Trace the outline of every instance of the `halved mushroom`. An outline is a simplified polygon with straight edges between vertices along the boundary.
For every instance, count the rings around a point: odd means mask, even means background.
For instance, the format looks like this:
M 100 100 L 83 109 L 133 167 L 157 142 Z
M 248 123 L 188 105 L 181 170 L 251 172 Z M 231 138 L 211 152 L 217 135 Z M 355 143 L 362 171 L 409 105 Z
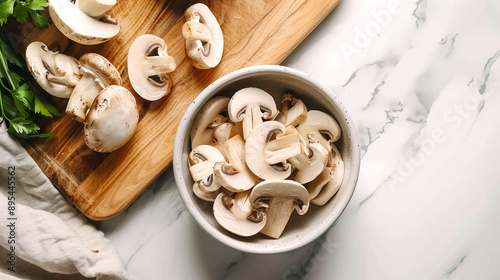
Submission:
M 286 161 L 275 164 L 268 164 L 264 153 L 266 144 L 274 137 L 285 134 L 285 128 L 283 124 L 275 121 L 267 121 L 256 127 L 250 134 L 245 144 L 245 152 L 246 164 L 253 173 L 264 180 L 275 179 L 284 179 L 289 177 L 292 171 L 292 166 Z M 300 154 L 300 147 L 298 152 Z
M 95 18 L 101 17 L 103 15 L 114 6 L 117 2 L 116 0 L 78 0 L 77 2 L 79 9 L 88 15 Z
M 310 201 L 309 194 L 305 187 L 300 183 L 290 180 L 267 180 L 256 185 L 252 190 L 249 197 L 253 208 L 258 209 L 265 209 L 265 213 L 267 217 L 267 221 L 265 226 L 261 231 L 261 233 L 276 239 L 280 237 L 294 209 L 296 210 L 299 215 L 305 214 L 308 210 Z
M 222 96 L 216 96 L 208 101 L 201 109 L 198 114 L 191 127 L 190 135 L 192 148 L 204 144 L 210 144 L 214 142 L 214 129 L 220 125 L 229 121 L 227 114 L 227 109 L 230 98 Z
M 199 145 L 190 152 L 189 157 L 189 167 L 190 173 L 194 181 L 193 188 L 193 193 L 203 200 L 213 201 L 221 186 L 214 174 L 213 168 L 215 163 L 220 162 L 224 162 L 225 160 L 224 156 L 214 147 L 207 145 Z
M 283 106 L 282 110 L 284 118 L 284 122 L 283 122 L 285 126 L 290 126 L 288 125 L 296 126 L 306 118 L 307 114 L 307 108 L 303 102 L 299 99 L 295 98 L 291 93 L 287 93 L 282 96 L 282 102 Z
M 303 152 L 304 141 L 301 138 L 296 129 L 292 126 L 286 126 L 284 134 L 276 134 L 274 139 L 270 139 L 265 144 L 263 153 L 265 162 L 271 165 L 285 162 L 289 159 L 299 155 Z
M 194 67 L 201 69 L 208 69 L 217 66 L 221 60 L 223 52 L 224 44 L 223 33 L 216 18 L 207 6 L 201 3 L 197 3 L 189 7 L 184 14 L 185 22 L 182 28 L 182 33 L 185 39 L 187 57 L 191 62 Z
M 306 118 L 296 127 L 298 132 L 300 133 L 303 138 L 310 142 L 320 142 L 326 149 L 330 150 L 331 144 L 339 139 L 341 135 L 341 130 L 336 120 L 330 115 L 324 112 L 316 110 L 310 110 L 307 114 Z
M 80 60 L 80 68 L 83 74 L 83 76 L 74 89 L 68 101 L 66 108 L 66 113 L 74 116 L 77 121 L 83 122 L 88 111 L 98 93 L 103 89 L 111 85 L 121 85 L 121 78 L 119 73 L 115 67 L 105 58 L 98 54 L 92 53 L 88 53 L 81 56 Z
M 325 169 L 328 159 L 329 154 L 328 150 L 318 143 L 311 143 L 305 148 L 301 154 L 294 157 L 288 159 L 291 165 L 295 167 L 292 175 L 290 179 L 294 180 L 302 184 L 308 183 L 316 178 Z
M 120 30 L 120 26 L 116 20 L 109 17 L 94 18 L 81 10 L 73 1 L 65 0 L 49 0 L 49 14 L 55 26 L 68 38 L 80 44 L 91 45 L 102 43 L 117 35 Z
M 97 152 L 108 153 L 117 150 L 127 143 L 132 137 L 138 124 L 139 114 L 134 96 L 124 87 L 113 85 L 102 90 L 95 99 L 85 119 L 84 126 L 85 142 L 89 148 Z
M 128 72 L 130 81 L 132 86 L 137 93 L 146 100 L 153 101 L 158 100 L 170 92 L 172 85 L 172 80 L 166 74 L 176 70 L 176 63 L 173 57 L 168 55 L 167 50 L 167 46 L 163 39 L 153 35 L 145 34 L 135 39 L 128 52 Z
M 250 133 L 254 128 L 263 123 L 263 119 L 268 120 L 274 118 L 277 113 L 276 104 L 272 96 L 264 90 L 253 87 L 248 87 L 239 90 L 234 94 L 229 102 L 228 107 L 229 118 L 234 122 L 242 122 L 243 134 L 245 140 L 247 139 Z
M 334 144 L 332 144 L 328 162 L 325 168 L 314 180 L 310 182 L 305 185 L 311 197 L 311 203 L 319 206 L 323 205 L 327 202 L 337 193 L 341 186 L 343 180 L 344 174 L 344 163 L 341 157 L 340 153 Z
M 216 221 L 225 229 L 237 235 L 245 237 L 257 234 L 266 225 L 267 217 L 263 212 L 253 208 L 249 199 L 250 190 L 235 194 L 234 199 L 224 193 L 220 193 L 215 200 L 213 207 L 213 210 Z
M 69 98 L 73 90 L 73 89 L 80 80 L 82 76 L 79 67 L 79 62 L 75 58 L 55 52 L 50 51 L 44 43 L 40 42 L 31 42 L 26 49 L 26 63 L 29 71 L 39 85 L 48 93 L 56 97 L 65 98 Z
M 245 159 L 245 144 L 241 136 L 237 134 L 225 142 L 223 146 L 227 157 L 227 162 L 219 162 L 214 164 L 214 172 L 218 181 L 227 189 L 234 192 L 239 192 L 247 190 L 256 185 L 259 180 L 248 168 Z

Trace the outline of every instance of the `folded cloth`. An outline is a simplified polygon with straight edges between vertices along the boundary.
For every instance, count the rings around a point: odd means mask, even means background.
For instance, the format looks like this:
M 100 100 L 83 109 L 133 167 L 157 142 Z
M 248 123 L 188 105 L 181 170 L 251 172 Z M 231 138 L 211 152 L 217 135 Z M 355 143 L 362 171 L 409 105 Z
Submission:
M 95 278 L 101 280 L 130 279 L 127 273 L 123 263 L 114 247 L 102 232 L 98 230 L 55 188 L 22 146 L 11 136 L 7 132 L 6 126 L 3 122 L 0 127 L 0 279 L 76 279 Z

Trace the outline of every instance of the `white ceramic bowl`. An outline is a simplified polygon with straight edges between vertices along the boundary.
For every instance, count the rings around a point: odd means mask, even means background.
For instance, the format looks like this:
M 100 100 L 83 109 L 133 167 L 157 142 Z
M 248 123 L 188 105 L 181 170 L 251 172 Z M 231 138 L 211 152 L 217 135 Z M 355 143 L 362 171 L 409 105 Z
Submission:
M 175 178 L 179 193 L 188 210 L 200 226 L 209 234 L 224 244 L 244 252 L 265 254 L 283 252 L 298 248 L 314 240 L 331 228 L 346 207 L 354 192 L 358 176 L 360 160 L 358 137 L 351 118 L 342 104 L 335 94 L 312 78 L 307 74 L 288 67 L 269 65 L 249 67 L 235 71 L 224 76 L 205 88 L 188 108 L 179 126 L 174 143 L 173 164 Z M 260 233 L 251 237 L 240 237 L 225 230 L 216 221 L 213 214 L 212 203 L 200 200 L 192 192 L 193 181 L 190 175 L 188 167 L 188 156 L 191 150 L 189 133 L 193 121 L 201 108 L 208 100 L 217 95 L 231 96 L 238 90 L 245 87 L 258 87 L 270 93 L 275 99 L 278 108 L 280 107 L 282 94 L 290 92 L 303 101 L 309 109 L 318 109 L 331 114 L 338 122 L 342 131 L 342 137 L 336 142 L 345 164 L 345 171 L 343 183 L 339 191 L 328 203 L 321 207 L 311 204 L 307 213 L 301 216 L 294 212 L 282 235 L 279 239 L 273 239 Z

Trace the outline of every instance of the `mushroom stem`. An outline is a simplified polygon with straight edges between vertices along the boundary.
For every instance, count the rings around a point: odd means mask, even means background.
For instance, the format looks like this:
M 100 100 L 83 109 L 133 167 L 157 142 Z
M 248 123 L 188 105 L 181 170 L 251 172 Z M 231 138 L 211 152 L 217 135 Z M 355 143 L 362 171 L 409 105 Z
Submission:
M 185 22 L 182 28 L 182 33 L 185 39 L 188 40 L 199 40 L 203 42 L 210 42 L 212 39 L 212 32 L 209 27 L 205 24 L 193 21 L 188 21 L 190 22 Z
M 173 57 L 169 56 L 149 56 L 147 58 L 146 56 L 143 66 L 144 68 L 144 72 L 148 77 L 157 75 L 169 73 L 175 70 L 176 68 L 176 63 Z
M 247 139 L 250 133 L 254 128 L 263 123 L 262 114 L 261 110 L 259 106 L 253 106 L 251 107 L 247 107 L 242 123 L 244 139 Z
M 86 72 L 78 83 L 75 87 L 72 94 L 68 101 L 66 109 L 66 113 L 74 116 L 77 121 L 82 122 L 84 121 L 88 110 L 91 106 L 95 98 L 102 89 L 102 88 L 96 80 L 92 74 Z
M 266 213 L 267 217 L 267 221 L 264 227 L 260 232 L 273 238 L 279 238 L 287 224 L 290 217 L 294 209 L 294 201 L 287 199 L 280 199 L 275 198 L 271 202 Z
M 57 76 L 50 73 L 48 73 L 46 77 L 47 81 L 58 84 L 65 85 L 71 87 L 75 87 L 78 83 L 80 80 L 78 77 L 73 75 L 69 76 Z

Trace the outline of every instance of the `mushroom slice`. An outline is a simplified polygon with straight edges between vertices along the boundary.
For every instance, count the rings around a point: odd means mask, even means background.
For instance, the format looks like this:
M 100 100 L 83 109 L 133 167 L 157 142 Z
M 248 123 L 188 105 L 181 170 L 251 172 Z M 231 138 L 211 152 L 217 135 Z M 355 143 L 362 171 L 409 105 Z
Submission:
M 132 86 L 137 93 L 146 100 L 153 101 L 158 100 L 170 92 L 172 85 L 172 81 L 166 74 L 176 70 L 176 63 L 173 57 L 168 55 L 167 50 L 167 46 L 162 38 L 152 35 L 146 34 L 137 37 L 131 46 L 128 53 L 128 68 L 129 78 Z
M 248 191 L 237 193 L 234 199 L 224 193 L 220 193 L 214 201 L 213 210 L 216 221 L 225 229 L 237 235 L 245 237 L 251 236 L 259 233 L 266 224 L 267 218 L 263 212 L 253 208 L 249 199 L 250 189 Z
M 284 230 L 293 211 L 295 209 L 299 215 L 303 215 L 308 211 L 310 200 L 308 190 L 301 184 L 291 180 L 266 180 L 256 185 L 252 190 L 249 198 L 254 209 L 264 208 L 267 219 L 266 225 L 264 227 L 260 232 L 273 238 L 279 238 Z
M 256 127 L 250 134 L 245 144 L 245 154 L 246 164 L 253 173 L 264 180 L 275 179 L 284 179 L 290 176 L 293 167 L 286 161 L 278 164 L 269 164 L 266 162 L 264 153 L 266 144 L 275 136 L 285 134 L 285 128 L 283 124 L 275 121 L 267 121 Z
M 291 93 L 287 93 L 282 96 L 283 112 L 284 118 L 284 122 L 283 122 L 285 126 L 296 126 L 306 118 L 307 114 L 307 108 L 303 102 L 299 99 L 295 98 Z
M 134 96 L 124 87 L 114 85 L 108 87 L 101 91 L 95 99 L 89 112 L 85 119 L 84 126 L 85 142 L 90 149 L 99 152 L 108 153 L 117 150 L 127 143 L 132 137 L 138 124 L 139 114 Z
M 225 158 L 216 148 L 209 145 L 201 145 L 194 148 L 189 155 L 189 169 L 194 182 L 193 189 L 198 189 L 205 193 L 216 192 L 221 186 L 214 174 L 213 168 L 215 163 L 220 162 L 224 162 Z
M 65 0 L 49 0 L 49 13 L 53 22 L 60 31 L 68 38 L 78 43 L 86 45 L 93 45 L 102 43 L 117 35 L 120 30 L 120 26 L 117 21 L 108 17 L 98 19 L 91 16 L 82 11 L 73 1 Z
M 95 18 L 101 17 L 103 15 L 117 3 L 117 1 L 115 0 L 78 0 L 77 4 L 78 4 L 79 9 L 88 15 Z
M 217 66 L 221 60 L 223 52 L 224 44 L 223 33 L 216 18 L 207 6 L 201 3 L 197 3 L 189 7 L 184 14 L 185 22 L 182 28 L 182 34 L 185 39 L 186 49 L 186 55 L 194 67 L 201 69 L 208 69 Z
M 297 127 L 298 132 L 300 133 L 302 137 L 310 142 L 320 142 L 323 146 L 329 150 L 331 144 L 339 139 L 341 134 L 341 131 L 339 126 L 335 119 L 330 115 L 321 111 L 315 110 L 309 110 L 306 117 Z
M 293 126 L 289 126 L 285 128 L 285 135 L 276 135 L 276 138 L 271 140 L 265 144 L 264 149 L 264 158 L 267 164 L 276 164 L 284 162 L 291 158 L 301 154 L 303 149 L 302 146 L 303 141 L 297 131 Z
M 219 181 L 222 186 L 231 191 L 238 192 L 244 191 L 249 189 L 256 185 L 259 180 L 250 171 L 245 163 L 245 144 L 240 135 L 236 135 L 226 141 L 223 146 L 227 156 L 228 162 L 219 162 L 214 165 L 214 172 L 218 181 Z
M 242 122 L 243 134 L 245 141 L 253 129 L 262 123 L 263 123 L 263 119 L 268 120 L 274 118 L 277 113 L 276 104 L 272 96 L 264 90 L 253 87 L 248 87 L 239 90 L 234 94 L 229 102 L 228 107 L 229 118 L 234 122 Z
M 44 43 L 40 42 L 31 42 L 26 49 L 26 62 L 28 69 L 38 84 L 47 92 L 55 97 L 64 98 L 69 98 L 73 90 L 73 89 L 80 80 L 82 76 L 80 72 L 78 60 L 69 56 L 50 51 Z
M 318 177 L 314 180 L 308 184 L 306 186 L 311 196 L 311 203 L 316 205 L 321 206 L 325 204 L 337 193 L 341 186 L 343 180 L 344 172 L 344 163 L 339 152 L 333 143 L 332 145 L 328 165 Z
M 290 179 L 294 180 L 302 184 L 304 184 L 312 181 L 320 175 L 325 168 L 327 164 L 328 158 L 329 153 L 327 149 L 323 147 L 320 143 L 311 143 L 306 147 L 305 151 L 298 155 L 289 159 L 288 160 L 293 167 L 295 168 L 291 178 Z
M 99 92 L 110 85 L 121 85 L 121 78 L 119 73 L 117 70 L 107 59 L 100 55 L 95 53 L 86 53 L 80 59 L 80 66 L 83 76 L 74 89 L 68 101 L 66 108 L 66 113 L 74 116 L 77 121 L 82 122 L 84 120 L 88 110 Z
M 214 142 L 214 129 L 220 125 L 229 121 L 227 114 L 227 109 L 230 98 L 222 96 L 216 96 L 208 101 L 201 109 L 198 114 L 192 125 L 190 133 L 191 145 L 193 148 L 199 145 L 206 144 L 210 144 Z

